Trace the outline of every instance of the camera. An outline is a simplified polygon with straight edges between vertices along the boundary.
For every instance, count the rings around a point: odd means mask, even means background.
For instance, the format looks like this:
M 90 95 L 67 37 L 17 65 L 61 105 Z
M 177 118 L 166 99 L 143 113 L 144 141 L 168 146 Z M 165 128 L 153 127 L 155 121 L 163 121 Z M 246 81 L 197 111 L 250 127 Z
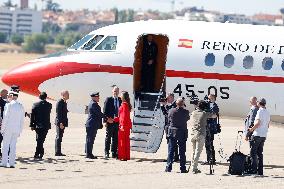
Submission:
M 190 104 L 197 105 L 199 100 L 198 96 L 196 95 L 191 95 L 193 96 L 189 96 L 190 100 Z

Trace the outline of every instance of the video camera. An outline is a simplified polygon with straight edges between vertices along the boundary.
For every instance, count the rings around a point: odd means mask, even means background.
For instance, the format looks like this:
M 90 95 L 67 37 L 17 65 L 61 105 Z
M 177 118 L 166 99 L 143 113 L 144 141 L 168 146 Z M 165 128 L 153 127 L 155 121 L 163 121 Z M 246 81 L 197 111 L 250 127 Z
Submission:
M 190 100 L 190 104 L 197 105 L 199 100 L 198 96 L 196 95 L 191 95 L 193 96 L 189 96 Z

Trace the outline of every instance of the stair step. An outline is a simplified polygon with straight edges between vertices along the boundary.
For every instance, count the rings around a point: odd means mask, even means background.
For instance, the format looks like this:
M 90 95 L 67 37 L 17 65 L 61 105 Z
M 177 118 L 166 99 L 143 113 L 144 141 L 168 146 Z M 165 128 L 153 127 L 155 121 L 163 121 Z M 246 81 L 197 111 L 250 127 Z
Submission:
M 153 116 L 141 115 L 136 115 L 133 117 L 142 118 L 147 118 L 154 119 L 154 117 Z
M 133 122 L 133 125 L 144 126 L 148 127 L 149 126 L 154 126 L 151 124 L 147 123 L 143 123 Z
M 132 128 L 132 133 L 135 134 L 144 134 L 148 135 L 152 133 L 148 131 L 134 131 Z
M 133 137 L 129 139 L 132 141 L 139 141 L 142 142 L 140 141 L 145 142 L 149 142 L 147 140 L 139 138 L 137 138 Z

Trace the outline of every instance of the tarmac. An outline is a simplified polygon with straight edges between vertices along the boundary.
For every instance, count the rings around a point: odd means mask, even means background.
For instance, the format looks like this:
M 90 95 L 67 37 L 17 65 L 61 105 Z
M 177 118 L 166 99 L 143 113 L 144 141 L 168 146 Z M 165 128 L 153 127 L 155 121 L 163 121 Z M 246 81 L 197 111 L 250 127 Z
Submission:
M 230 118 L 221 118 L 222 131 L 220 135 L 215 137 L 215 144 L 217 164 L 214 168 L 214 174 L 209 175 L 209 165 L 198 165 L 202 173 L 194 175 L 190 172 L 186 174 L 179 173 L 179 163 L 174 163 L 172 172 L 168 173 L 164 172 L 166 164 L 164 161 L 167 156 L 167 144 L 165 138 L 156 154 L 148 154 L 140 152 L 131 152 L 131 160 L 126 162 L 121 161 L 111 158 L 107 160 L 103 158 L 104 152 L 104 148 L 105 128 L 99 131 L 94 144 L 94 152 L 99 158 L 95 160 L 85 159 L 84 154 L 85 132 L 84 123 L 85 125 L 86 115 L 69 113 L 70 125 L 65 131 L 62 144 L 63 152 L 68 156 L 64 157 L 54 157 L 55 133 L 55 127 L 53 125 L 47 136 L 45 144 L 45 155 L 43 160 L 34 160 L 33 156 L 35 149 L 35 133 L 29 129 L 29 121 L 26 117 L 24 130 L 18 140 L 17 147 L 17 162 L 16 169 L 0 168 L 0 188 L 22 188 L 36 189 L 55 188 L 114 188 L 118 189 L 123 188 L 147 189 L 154 188 L 241 188 L 284 188 L 284 150 L 283 127 L 272 124 L 264 147 L 264 177 L 254 176 L 256 175 L 234 176 L 228 174 L 228 163 L 226 159 L 232 154 L 235 148 L 236 137 L 238 130 L 242 130 L 244 121 L 242 119 Z M 29 112 L 33 102 L 37 101 L 37 98 L 22 94 L 19 99 L 24 105 Z M 247 155 L 249 152 L 249 144 L 242 139 L 241 151 Z M 188 167 L 191 156 L 191 144 L 189 139 L 187 142 L 187 154 Z M 223 150 L 225 158 L 221 158 L 217 153 L 221 146 Z M 55 106 L 53 106 L 51 120 L 53 124 L 54 118 Z M 205 148 L 201 156 L 200 161 L 205 160 Z

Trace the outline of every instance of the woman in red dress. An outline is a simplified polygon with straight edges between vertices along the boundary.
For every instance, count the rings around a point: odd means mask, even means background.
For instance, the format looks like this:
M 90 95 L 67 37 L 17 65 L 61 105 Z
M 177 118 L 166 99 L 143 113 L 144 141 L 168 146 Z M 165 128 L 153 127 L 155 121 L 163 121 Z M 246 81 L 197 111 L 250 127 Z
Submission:
M 132 108 L 130 102 L 129 93 L 125 91 L 124 90 L 121 94 L 122 103 L 119 109 L 119 116 L 114 119 L 115 122 L 119 122 L 118 141 L 118 159 L 124 161 L 130 160 L 130 130 L 132 127 L 132 125 L 130 117 L 130 113 Z

